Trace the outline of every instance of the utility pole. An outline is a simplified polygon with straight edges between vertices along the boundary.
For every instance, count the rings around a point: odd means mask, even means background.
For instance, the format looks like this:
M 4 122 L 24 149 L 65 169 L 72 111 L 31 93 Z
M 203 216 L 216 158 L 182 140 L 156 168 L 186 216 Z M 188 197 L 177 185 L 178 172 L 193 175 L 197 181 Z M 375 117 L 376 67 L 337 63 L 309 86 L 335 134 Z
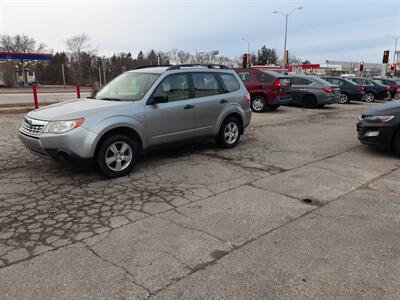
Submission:
M 98 69 L 99 73 L 99 86 L 102 86 L 101 75 L 101 68 L 99 65 Z
M 62 67 L 62 71 L 63 83 L 64 89 L 66 85 L 65 78 L 65 71 L 64 64 L 62 64 L 61 67 Z
M 272 12 L 275 14 L 279 14 L 278 13 L 284 16 L 285 16 L 285 28 L 284 45 L 284 50 L 283 55 L 284 59 L 286 57 L 287 41 L 287 35 L 288 21 L 288 17 L 297 10 L 300 10 L 304 8 L 302 7 L 298 7 L 287 13 L 285 13 L 280 11 L 276 11 Z M 287 63 L 289 62 L 284 62 L 284 64 Z
M 107 83 L 106 77 L 106 73 L 105 69 L 104 60 L 102 60 L 103 74 L 103 84 L 106 85 Z

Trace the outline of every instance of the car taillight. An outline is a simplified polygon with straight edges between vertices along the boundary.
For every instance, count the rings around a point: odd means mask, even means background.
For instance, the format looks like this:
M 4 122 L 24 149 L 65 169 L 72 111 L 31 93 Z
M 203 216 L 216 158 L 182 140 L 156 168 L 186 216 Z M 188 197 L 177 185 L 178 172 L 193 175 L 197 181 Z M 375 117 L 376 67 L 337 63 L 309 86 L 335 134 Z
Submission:
M 328 93 L 332 93 L 335 91 L 331 88 L 322 88 L 322 90 Z
M 358 92 L 363 92 L 364 90 L 364 88 L 360 87 L 355 90 Z
M 385 91 L 389 91 L 390 89 L 389 85 L 388 87 L 387 85 L 385 88 Z
M 278 90 L 281 88 L 282 84 L 282 83 L 280 79 L 276 79 L 273 83 L 273 87 Z
M 244 97 L 244 98 L 246 101 L 246 102 L 250 103 L 251 97 L 249 93 L 246 93 Z

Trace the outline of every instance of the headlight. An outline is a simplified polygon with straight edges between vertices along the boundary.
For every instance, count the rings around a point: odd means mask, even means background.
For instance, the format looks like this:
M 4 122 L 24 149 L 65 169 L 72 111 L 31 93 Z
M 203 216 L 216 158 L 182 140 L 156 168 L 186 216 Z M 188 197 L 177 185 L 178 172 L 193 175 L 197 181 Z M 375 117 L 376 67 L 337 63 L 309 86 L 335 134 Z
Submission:
M 56 134 L 60 133 L 64 133 L 82 125 L 84 121 L 84 118 L 80 118 L 80 119 L 64 121 L 53 121 L 48 123 L 44 130 L 45 133 L 56 133 Z
M 364 118 L 363 120 L 367 122 L 374 123 L 386 123 L 392 120 L 395 116 L 391 115 L 393 116 L 369 116 Z

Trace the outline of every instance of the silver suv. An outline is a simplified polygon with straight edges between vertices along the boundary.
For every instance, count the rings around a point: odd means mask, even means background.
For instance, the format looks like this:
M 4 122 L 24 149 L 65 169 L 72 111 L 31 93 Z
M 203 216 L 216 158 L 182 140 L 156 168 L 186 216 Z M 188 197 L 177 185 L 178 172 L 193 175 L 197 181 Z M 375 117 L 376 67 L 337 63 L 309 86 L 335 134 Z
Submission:
M 199 138 L 214 137 L 220 147 L 229 148 L 236 146 L 240 138 L 251 119 L 250 96 L 237 74 L 233 70 L 221 65 L 177 65 L 164 67 L 142 67 L 123 73 L 98 92 L 94 99 L 76 100 L 68 101 L 32 111 L 26 115 L 19 131 L 19 137 L 26 147 L 37 155 L 59 161 L 68 161 L 76 159 L 85 159 L 94 160 L 98 167 L 106 176 L 113 177 L 124 176 L 130 172 L 139 156 L 146 153 L 150 148 L 164 144 Z

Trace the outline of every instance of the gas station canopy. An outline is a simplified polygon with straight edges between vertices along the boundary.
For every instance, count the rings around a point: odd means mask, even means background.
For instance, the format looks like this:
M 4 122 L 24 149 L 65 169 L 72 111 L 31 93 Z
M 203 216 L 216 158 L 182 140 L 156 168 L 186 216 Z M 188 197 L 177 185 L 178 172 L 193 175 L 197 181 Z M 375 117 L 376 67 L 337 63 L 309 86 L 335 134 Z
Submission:
M 32 53 L 26 52 L 28 53 L 22 52 L 0 52 L 0 61 L 1 59 L 14 60 L 51 60 L 53 55 L 41 53 Z

